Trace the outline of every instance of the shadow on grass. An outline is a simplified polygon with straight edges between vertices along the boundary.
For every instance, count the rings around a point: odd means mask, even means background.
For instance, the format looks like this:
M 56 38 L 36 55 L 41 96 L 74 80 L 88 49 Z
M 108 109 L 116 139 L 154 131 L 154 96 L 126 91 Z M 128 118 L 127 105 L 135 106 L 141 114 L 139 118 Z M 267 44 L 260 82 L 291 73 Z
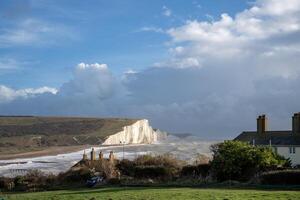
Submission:
M 160 189 L 165 189 L 167 188 L 159 187 L 112 187 L 108 187 L 106 188 L 85 189 L 82 189 L 76 192 L 66 192 L 58 194 L 59 195 L 71 195 L 86 194 L 105 193 L 113 193 L 125 191 L 141 191 L 145 190 Z M 172 189 L 176 189 L 175 187 Z

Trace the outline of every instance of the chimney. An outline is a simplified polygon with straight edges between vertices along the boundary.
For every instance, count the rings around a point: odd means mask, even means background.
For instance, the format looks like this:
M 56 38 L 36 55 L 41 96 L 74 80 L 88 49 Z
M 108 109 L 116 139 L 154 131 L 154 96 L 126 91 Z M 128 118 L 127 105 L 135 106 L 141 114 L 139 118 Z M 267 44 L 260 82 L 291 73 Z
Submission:
M 95 153 L 94 148 L 92 148 L 91 155 L 91 161 L 92 161 L 96 160 L 96 156 Z
M 110 151 L 109 157 L 109 161 L 112 162 L 113 162 L 115 158 L 114 157 L 113 151 Z
M 99 156 L 99 160 L 103 160 L 103 153 L 104 152 L 100 151 Z
M 264 115 L 260 115 L 259 117 L 258 115 L 257 122 L 257 133 L 260 134 L 264 134 L 267 130 L 267 117 Z
M 293 134 L 299 134 L 300 132 L 300 113 L 298 112 L 297 114 L 296 112 L 292 118 L 292 130 Z
M 88 160 L 85 150 L 84 151 L 83 156 L 83 160 Z

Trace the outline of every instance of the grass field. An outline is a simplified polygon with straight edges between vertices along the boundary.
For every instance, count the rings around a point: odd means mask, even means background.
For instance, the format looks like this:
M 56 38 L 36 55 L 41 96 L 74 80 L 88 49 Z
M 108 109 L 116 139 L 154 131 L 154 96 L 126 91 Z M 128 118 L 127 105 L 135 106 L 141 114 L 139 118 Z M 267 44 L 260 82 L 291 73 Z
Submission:
M 208 200 L 237 200 L 241 199 L 254 200 L 268 200 L 272 199 L 281 200 L 293 200 L 300 199 L 300 191 L 277 191 L 271 190 L 231 189 L 208 189 L 186 188 L 102 188 L 100 189 L 67 190 L 47 192 L 27 193 L 14 194 L 6 195 L 2 195 L 5 200 L 78 200 L 132 200 L 130 199 L 139 200 L 187 200 L 191 199 Z

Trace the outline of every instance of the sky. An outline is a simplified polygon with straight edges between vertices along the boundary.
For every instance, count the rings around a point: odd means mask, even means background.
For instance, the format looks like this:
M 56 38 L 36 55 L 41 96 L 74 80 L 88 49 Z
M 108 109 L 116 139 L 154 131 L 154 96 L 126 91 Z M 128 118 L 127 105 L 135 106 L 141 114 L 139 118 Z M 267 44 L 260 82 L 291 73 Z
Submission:
M 291 129 L 291 115 L 300 111 L 300 92 L 299 88 L 300 74 L 300 0 L 238 0 L 234 1 L 220 0 L 151 0 L 113 0 L 109 1 L 99 0 L 78 1 L 62 0 L 1 0 L 0 5 L 0 115 L 37 115 L 148 118 L 154 127 L 173 133 L 192 133 L 206 139 L 226 139 L 234 137 L 244 130 L 255 130 L 257 115 L 265 113 L 269 118 L 270 128 L 278 130 Z

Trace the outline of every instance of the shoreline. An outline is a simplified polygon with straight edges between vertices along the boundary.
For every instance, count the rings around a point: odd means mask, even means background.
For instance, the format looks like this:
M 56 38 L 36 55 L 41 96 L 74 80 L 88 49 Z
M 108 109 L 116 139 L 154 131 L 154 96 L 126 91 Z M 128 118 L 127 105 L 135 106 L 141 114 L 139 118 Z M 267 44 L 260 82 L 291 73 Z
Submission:
M 75 152 L 94 147 L 97 148 L 104 148 L 104 149 L 112 147 L 115 148 L 123 148 L 123 146 L 121 145 L 115 144 L 117 145 L 88 145 L 68 146 L 55 146 L 49 147 L 46 149 L 33 151 L 21 153 L 5 154 L 7 155 L 0 154 L 0 161 L 7 160 L 19 159 L 32 158 L 40 157 L 45 156 L 53 156 L 61 154 L 66 154 Z M 125 147 L 143 146 L 145 144 L 131 144 L 129 145 L 125 145 Z
M 60 154 L 69 153 L 70 153 L 82 150 L 95 146 L 96 145 L 80 145 L 78 146 L 53 146 L 46 149 L 28 152 L 12 154 L 0 155 L 0 161 L 3 160 L 21 159 L 24 158 L 32 158 L 44 156 L 52 156 Z

